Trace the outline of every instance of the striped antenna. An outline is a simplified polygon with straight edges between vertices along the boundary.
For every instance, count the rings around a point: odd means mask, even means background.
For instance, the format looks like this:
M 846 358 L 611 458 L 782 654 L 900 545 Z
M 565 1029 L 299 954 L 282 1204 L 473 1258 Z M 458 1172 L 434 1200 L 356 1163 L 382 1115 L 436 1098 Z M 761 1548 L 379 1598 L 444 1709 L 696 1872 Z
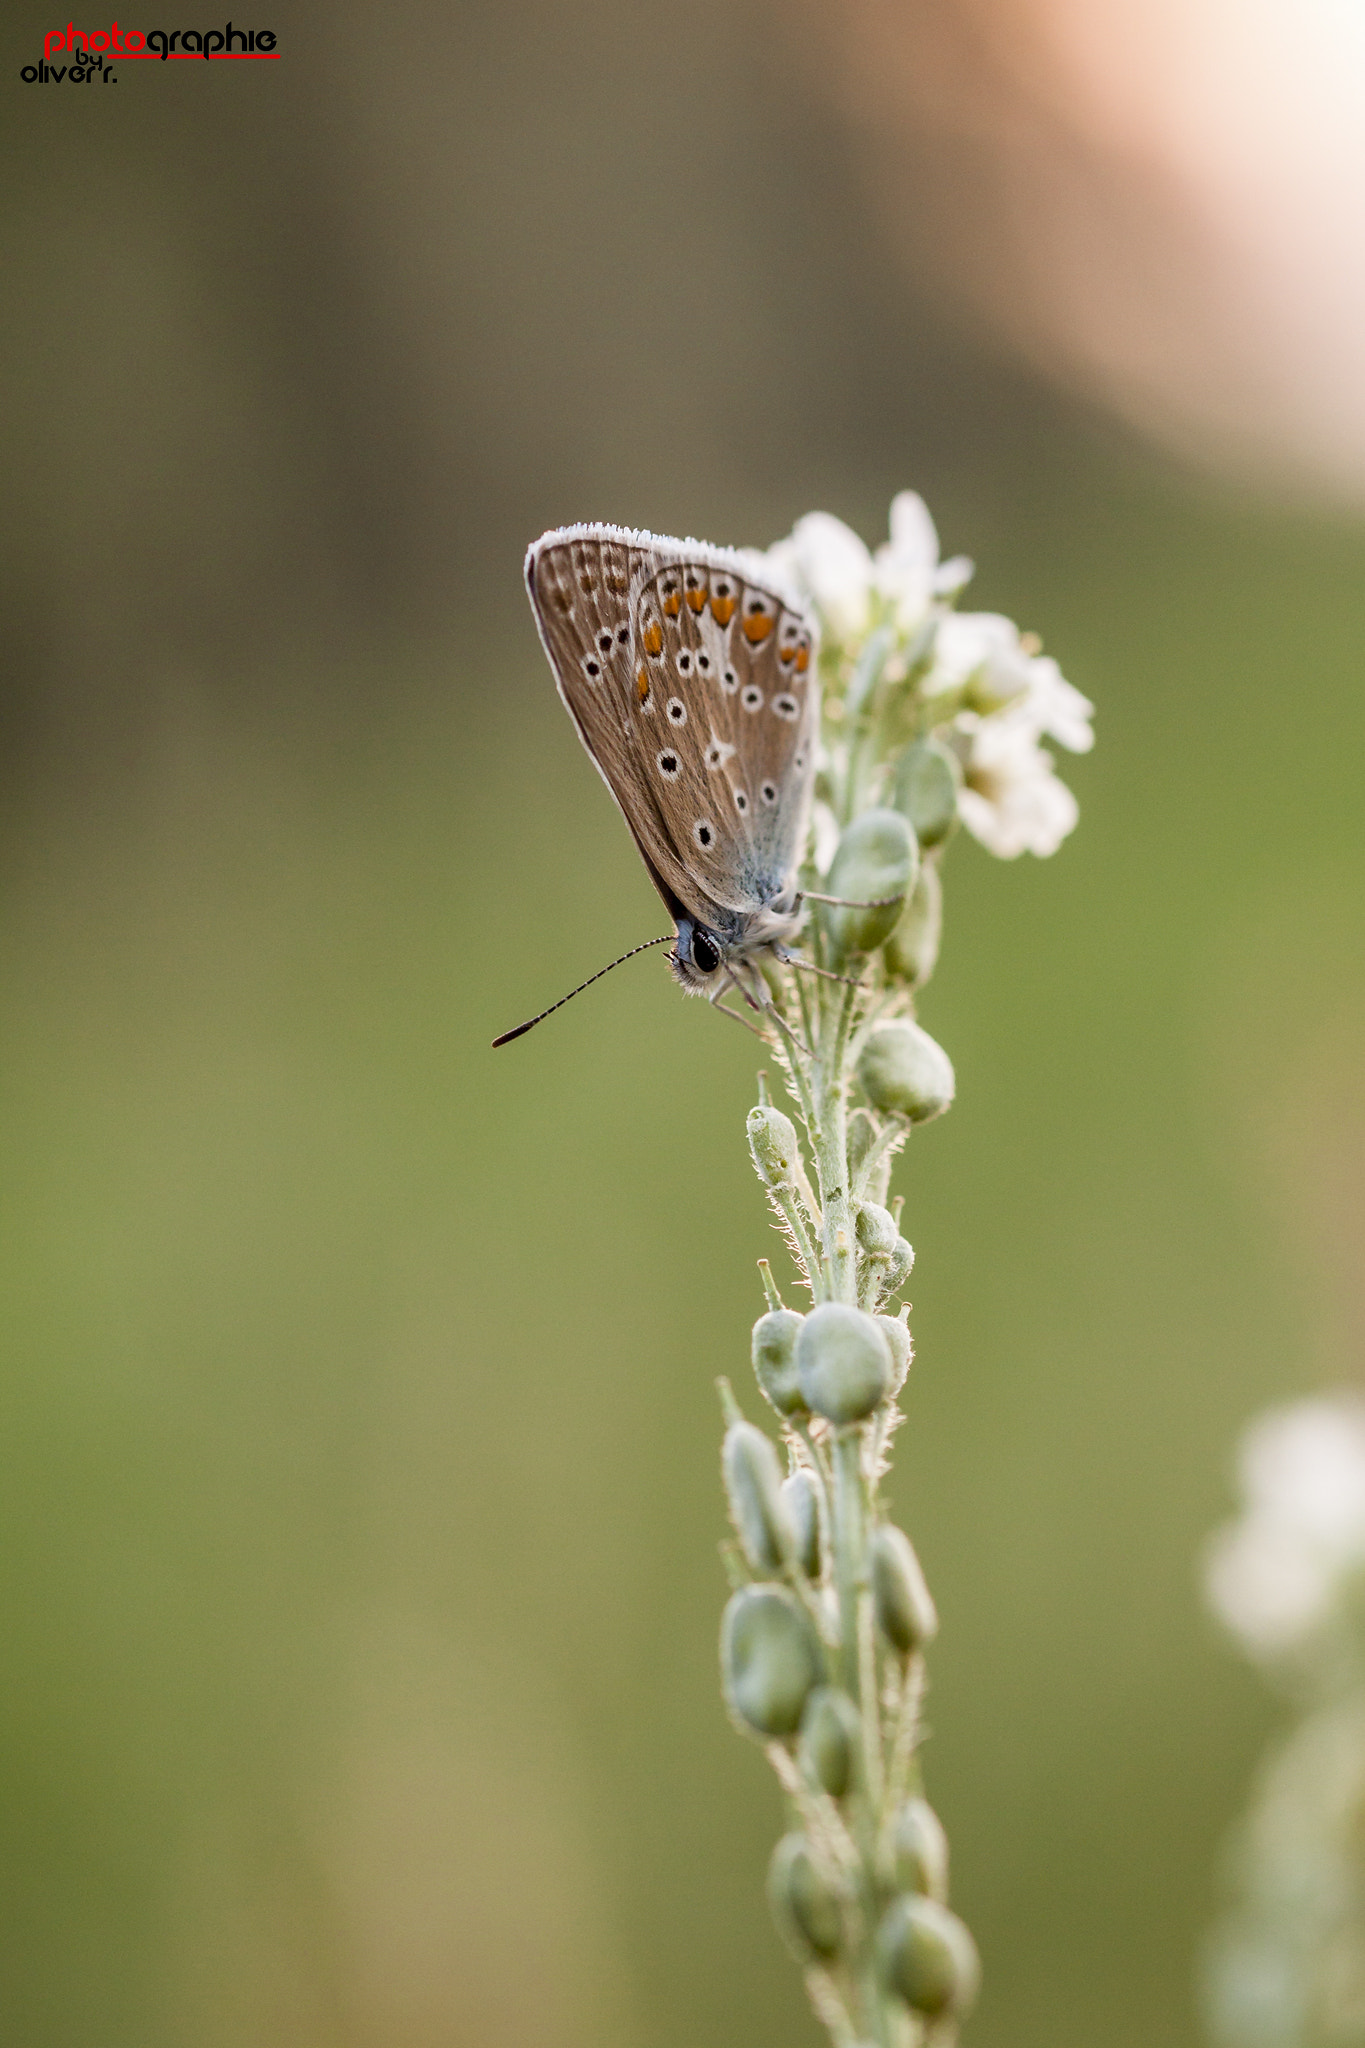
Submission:
M 657 945 L 674 942 L 676 934 L 670 933 L 652 939 L 630 949 L 595 973 L 542 1012 L 491 1041 L 494 1048 L 502 1046 L 520 1037 L 606 974 L 636 955 Z

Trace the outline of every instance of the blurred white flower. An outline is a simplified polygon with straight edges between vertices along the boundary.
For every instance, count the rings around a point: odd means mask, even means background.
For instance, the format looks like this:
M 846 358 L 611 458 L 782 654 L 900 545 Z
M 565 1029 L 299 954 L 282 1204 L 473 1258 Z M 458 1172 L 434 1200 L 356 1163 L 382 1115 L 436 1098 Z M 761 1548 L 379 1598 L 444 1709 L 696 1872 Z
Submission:
M 965 690 L 971 683 L 984 709 L 1000 708 L 1026 695 L 1030 686 L 1030 663 L 1032 659 L 1023 646 L 1018 628 L 1008 618 L 993 613 L 951 613 L 940 622 L 935 643 L 933 668 L 923 687 L 934 695 Z
M 1063 677 L 1055 660 L 1032 651 L 1014 623 L 1004 616 L 986 613 L 949 613 L 941 620 L 936 638 L 934 665 L 924 689 L 934 695 L 971 688 L 972 697 L 981 711 L 1009 708 L 1022 714 L 1036 736 L 1049 735 L 1073 753 L 1089 751 L 1095 741 L 1090 723 L 1095 707 Z
M 768 572 L 815 606 L 823 629 L 836 641 L 859 639 L 868 630 L 873 579 L 873 559 L 858 534 L 831 514 L 813 511 L 798 520 L 790 535 L 767 550 Z
M 915 678 L 931 724 L 956 745 L 965 769 L 959 811 L 970 832 L 996 856 L 1051 855 L 1075 826 L 1079 812 L 1074 796 L 1058 778 L 1041 740 L 1048 736 L 1074 753 L 1093 746 L 1093 706 L 1007 617 L 988 613 L 957 614 L 950 603 L 973 573 L 965 556 L 941 563 L 938 533 L 922 498 L 904 490 L 891 502 L 888 540 L 872 554 L 853 530 L 829 513 L 809 512 L 763 556 L 744 557 L 754 571 L 796 602 L 812 605 L 829 640 L 841 651 L 855 650 L 876 623 L 888 620 L 902 637 L 884 671 L 897 682 L 905 677 L 909 645 L 932 649 L 926 673 Z M 928 627 L 922 642 L 911 638 Z
M 1072 792 L 1054 775 L 1052 756 L 1039 746 L 1037 730 L 1029 716 L 1008 712 L 986 717 L 967 712 L 956 720 L 958 731 L 966 736 L 964 783 L 958 798 L 959 815 L 973 836 L 995 856 L 1011 860 L 1026 852 L 1042 857 L 1052 855 L 1078 822 L 1078 805 Z
M 973 565 L 963 556 L 940 565 L 938 533 L 922 498 L 906 490 L 892 500 L 888 539 L 873 556 L 854 530 L 829 513 L 811 512 L 797 521 L 791 534 L 769 549 L 764 560 L 769 577 L 801 599 L 814 604 L 826 633 L 838 643 L 856 641 L 871 629 L 874 596 L 881 599 L 897 628 L 909 632 L 923 621 L 937 597 L 954 595 L 969 580 Z
M 1205 1589 L 1212 1609 L 1252 1656 L 1273 1659 L 1302 1647 L 1332 1618 L 1347 1578 L 1365 1567 L 1365 1399 L 1347 1394 L 1310 1400 L 1268 1413 L 1250 1427 L 1242 1444 L 1238 1467 L 1245 1504 L 1242 1516 L 1215 1535 L 1206 1560 Z
M 903 631 L 911 631 L 923 621 L 936 597 L 956 594 L 970 578 L 974 567 L 967 557 L 957 557 L 942 565 L 939 560 L 940 546 L 936 526 L 921 496 L 911 491 L 902 491 L 891 501 L 888 541 L 878 548 L 875 559 L 875 584 L 895 623 Z
M 1049 736 L 1073 753 L 1089 752 L 1094 744 L 1094 734 L 1090 722 L 1094 715 L 1094 705 L 1063 676 L 1053 657 L 1039 655 L 1030 658 L 1028 695 L 1025 701 L 1028 714 L 1039 733 Z

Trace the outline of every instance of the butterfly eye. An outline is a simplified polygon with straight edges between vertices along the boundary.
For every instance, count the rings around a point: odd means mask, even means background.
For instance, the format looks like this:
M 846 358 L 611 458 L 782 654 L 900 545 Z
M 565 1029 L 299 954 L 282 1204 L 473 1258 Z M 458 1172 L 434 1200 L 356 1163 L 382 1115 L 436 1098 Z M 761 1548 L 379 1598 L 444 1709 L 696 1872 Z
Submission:
M 721 957 L 719 946 L 709 934 L 701 930 L 696 930 L 693 935 L 691 952 L 694 965 L 704 974 L 710 974 L 720 965 Z

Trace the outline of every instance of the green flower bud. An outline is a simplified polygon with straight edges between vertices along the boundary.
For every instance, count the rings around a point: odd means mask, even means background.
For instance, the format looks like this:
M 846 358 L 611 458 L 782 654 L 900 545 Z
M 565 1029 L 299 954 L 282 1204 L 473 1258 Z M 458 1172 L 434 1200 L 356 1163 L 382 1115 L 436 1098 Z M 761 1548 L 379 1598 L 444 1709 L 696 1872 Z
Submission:
M 896 1222 L 889 1211 L 877 1204 L 868 1202 L 863 1204 L 859 1211 L 856 1226 L 857 1241 L 865 1252 L 875 1256 L 889 1258 L 899 1240 L 899 1234 Z
M 755 1105 L 748 1113 L 746 1125 L 752 1157 L 759 1176 L 769 1189 L 794 1187 L 794 1169 L 797 1156 L 797 1140 L 795 1130 L 789 1118 L 771 1105 Z
M 890 1392 L 892 1396 L 898 1394 L 907 1377 L 913 1353 L 913 1345 L 908 1326 L 901 1318 L 878 1315 L 876 1320 L 886 1339 L 893 1359 L 893 1371 Z
M 842 1946 L 843 1918 L 839 1893 L 821 1872 L 804 1837 L 795 1832 L 782 1838 L 777 1844 L 769 1867 L 768 1897 L 778 1928 L 801 1964 L 833 1958 Z
M 801 1726 L 801 1758 L 811 1776 L 831 1798 L 842 1799 L 854 1781 L 861 1730 L 857 1708 L 846 1693 L 829 1687 L 819 1687 L 809 1697 Z
M 912 888 L 919 863 L 913 832 L 898 811 L 874 809 L 862 813 L 845 829 L 827 878 L 826 893 L 856 904 L 880 907 L 841 909 L 827 905 L 823 914 L 837 955 L 872 952 L 883 943 L 896 926 Z
M 930 979 L 937 963 L 941 943 L 943 904 L 941 881 L 936 863 L 924 862 L 896 928 L 886 943 L 883 956 L 889 974 L 913 988 L 921 987 Z
M 761 1430 L 743 1420 L 731 1424 L 725 1435 L 722 1457 L 723 1473 L 731 1517 L 747 1560 L 755 1572 L 777 1574 L 796 1549 L 796 1533 L 788 1506 L 782 1497 L 780 1466 L 775 1448 Z
M 906 1657 L 931 1641 L 938 1631 L 938 1615 L 914 1550 L 903 1532 L 891 1524 L 882 1524 L 873 1533 L 870 1544 L 871 1581 L 877 1621 L 888 1641 Z
M 914 1122 L 926 1121 L 946 1110 L 954 1098 L 955 1078 L 947 1053 L 916 1023 L 903 1019 L 880 1025 L 869 1035 L 858 1062 L 857 1077 L 872 1106 L 886 1112 L 900 1112 Z
M 784 1416 L 802 1415 L 809 1411 L 800 1386 L 796 1363 L 797 1336 L 804 1318 L 795 1311 L 782 1309 L 766 1313 L 752 1326 L 751 1355 L 754 1370 L 762 1391 L 777 1411 Z
M 909 745 L 898 764 L 892 788 L 895 808 L 907 818 L 921 848 L 931 848 L 947 840 L 956 822 L 958 793 L 962 782 L 962 771 L 956 756 L 945 746 L 930 738 Z
M 909 1277 L 914 1265 L 914 1250 L 904 1237 L 898 1239 L 882 1282 L 882 1295 L 887 1297 L 895 1293 Z
M 961 2017 L 973 2003 L 979 1986 L 980 1968 L 975 1944 L 965 1925 L 943 1905 L 929 1897 L 913 1895 L 898 1897 L 886 1911 L 877 1933 L 877 1961 L 885 1984 L 915 2011 L 930 2019 L 949 2014 Z
M 797 1342 L 797 1365 L 802 1393 L 812 1411 L 836 1423 L 856 1422 L 871 1413 L 886 1396 L 892 1376 L 892 1360 L 887 1341 L 875 1318 L 859 1309 L 839 1303 L 823 1303 L 805 1317 Z
M 924 1895 L 944 1905 L 948 1895 L 948 1841 L 942 1824 L 926 1800 L 916 1797 L 908 1800 L 900 1807 L 893 1822 L 891 1842 L 895 1882 L 900 1890 Z
M 761 1737 L 785 1737 L 798 1728 L 806 1699 L 819 1676 L 820 1662 L 818 1647 L 808 1621 L 793 1597 L 783 1588 L 750 1586 L 733 1594 L 724 1612 L 721 1634 L 722 1679 L 726 1700 L 735 1716 Z
M 820 1488 L 813 1473 L 802 1466 L 782 1483 L 781 1496 L 794 1530 L 796 1562 L 809 1581 L 818 1581 L 822 1573 Z

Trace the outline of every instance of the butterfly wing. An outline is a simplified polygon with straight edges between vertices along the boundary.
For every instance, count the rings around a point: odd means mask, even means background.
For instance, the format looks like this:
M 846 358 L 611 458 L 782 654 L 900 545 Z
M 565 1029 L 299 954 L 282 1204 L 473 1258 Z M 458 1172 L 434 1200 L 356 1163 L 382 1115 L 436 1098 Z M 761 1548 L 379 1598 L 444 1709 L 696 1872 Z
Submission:
M 688 914 L 736 943 L 749 916 L 789 886 L 799 859 L 809 811 L 818 705 L 812 628 L 804 617 L 752 576 L 740 558 L 721 550 L 596 525 L 547 533 L 527 554 L 526 575 L 532 606 L 562 696 L 587 749 L 622 811 L 648 870 L 672 916 Z
M 641 652 L 636 681 L 643 727 L 650 723 L 660 736 L 644 762 L 680 850 L 714 901 L 740 919 L 782 895 L 791 885 L 805 838 L 813 777 L 818 702 L 812 630 L 804 617 L 746 571 L 734 556 L 675 544 L 677 551 L 642 588 L 637 605 L 637 635 Z

